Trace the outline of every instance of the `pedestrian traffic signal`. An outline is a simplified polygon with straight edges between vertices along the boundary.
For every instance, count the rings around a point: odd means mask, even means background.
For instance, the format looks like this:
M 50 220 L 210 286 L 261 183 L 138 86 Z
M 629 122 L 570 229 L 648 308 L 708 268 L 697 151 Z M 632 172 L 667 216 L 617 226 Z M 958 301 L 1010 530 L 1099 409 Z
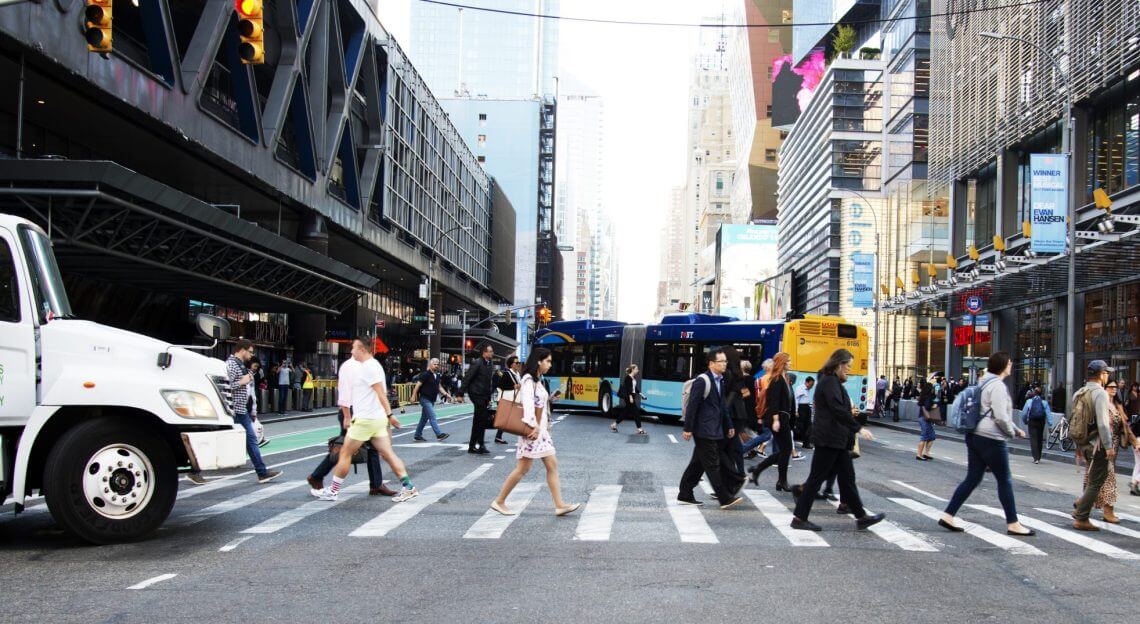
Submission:
M 101 53 L 106 53 L 112 51 L 112 0 L 86 0 L 85 19 L 85 27 L 84 32 L 89 51 Z
M 551 322 L 552 316 L 551 312 L 549 308 L 544 306 L 540 308 L 537 313 L 537 317 L 540 323 L 544 324 L 548 324 Z
M 238 29 L 241 41 L 239 51 L 242 62 L 246 64 L 264 64 L 264 57 L 263 4 L 262 0 L 235 0 L 235 5 L 239 18 Z

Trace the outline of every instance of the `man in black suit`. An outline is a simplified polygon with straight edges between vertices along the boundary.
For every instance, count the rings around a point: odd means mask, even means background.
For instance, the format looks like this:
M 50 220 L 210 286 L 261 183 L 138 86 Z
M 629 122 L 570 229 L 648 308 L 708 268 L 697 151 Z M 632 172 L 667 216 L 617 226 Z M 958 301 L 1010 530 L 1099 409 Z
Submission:
M 720 462 L 724 440 L 735 436 L 726 398 L 727 385 L 724 377 L 728 361 L 723 349 L 714 349 L 707 354 L 708 370 L 693 380 L 687 402 L 683 407 L 684 421 L 683 437 L 686 441 L 693 440 L 695 445 L 692 457 L 682 476 L 677 500 L 682 504 L 701 505 L 694 497 L 693 490 L 700 480 L 702 472 L 708 478 L 722 509 L 727 509 L 740 503 L 742 499 L 727 489 L 730 485 L 723 482 Z
M 493 423 L 494 411 L 491 407 L 491 397 L 495 388 L 494 383 L 493 347 L 487 343 L 482 350 L 482 357 L 472 363 L 463 379 L 459 398 L 469 397 L 474 407 L 468 453 L 475 454 L 485 454 L 489 453 L 485 446 L 485 430 Z

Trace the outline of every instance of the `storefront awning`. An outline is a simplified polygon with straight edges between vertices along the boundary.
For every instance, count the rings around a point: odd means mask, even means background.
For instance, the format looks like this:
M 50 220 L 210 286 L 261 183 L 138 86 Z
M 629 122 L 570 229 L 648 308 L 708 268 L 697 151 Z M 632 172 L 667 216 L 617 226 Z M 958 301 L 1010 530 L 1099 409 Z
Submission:
M 0 211 L 34 220 L 50 234 L 63 270 L 246 310 L 282 312 L 319 312 L 337 314 L 349 308 L 360 295 L 375 287 L 377 279 L 115 163 L 100 161 L 5 160 L 0 161 L 0 178 L 7 184 L 0 188 Z

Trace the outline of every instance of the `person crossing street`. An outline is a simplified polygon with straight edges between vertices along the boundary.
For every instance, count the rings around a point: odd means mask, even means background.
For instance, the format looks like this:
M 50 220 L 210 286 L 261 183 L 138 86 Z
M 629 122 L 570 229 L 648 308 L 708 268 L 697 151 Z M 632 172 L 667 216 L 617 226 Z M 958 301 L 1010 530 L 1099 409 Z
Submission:
M 226 370 L 234 407 L 234 421 L 246 431 L 246 452 L 255 469 L 259 483 L 266 483 L 280 476 L 282 471 L 268 469 L 263 461 L 259 448 L 258 441 L 248 409 L 249 393 L 253 383 L 253 374 L 247 369 L 246 364 L 253 356 L 254 348 L 251 340 L 241 339 L 235 343 L 234 351 L 226 361 Z
M 494 416 L 494 410 L 491 406 L 491 399 L 494 389 L 493 347 L 488 343 L 482 349 L 480 358 L 472 362 L 462 381 L 461 391 L 457 398 L 468 397 L 474 408 L 468 452 L 472 454 L 488 454 L 485 441 L 485 433 Z
M 684 423 L 682 436 L 685 441 L 694 441 L 694 447 L 692 457 L 681 478 L 677 500 L 683 504 L 701 506 L 692 493 L 703 473 L 708 480 L 722 509 L 728 509 L 743 501 L 736 493 L 744 482 L 728 484 L 722 480 L 721 457 L 724 440 L 735 436 L 725 397 L 726 385 L 725 375 L 728 359 L 723 349 L 714 349 L 707 353 L 708 370 L 694 379 L 690 385 L 690 393 L 683 407 Z
M 423 433 L 426 424 L 430 425 L 438 441 L 446 440 L 450 434 L 441 431 L 434 408 L 435 403 L 441 393 L 448 399 L 452 398 L 447 391 L 441 387 L 441 378 L 439 373 L 440 363 L 438 358 L 432 358 L 429 362 L 426 370 L 416 377 L 415 384 L 411 396 L 411 402 L 419 402 L 421 409 L 421 416 L 413 438 L 417 442 L 425 441 Z

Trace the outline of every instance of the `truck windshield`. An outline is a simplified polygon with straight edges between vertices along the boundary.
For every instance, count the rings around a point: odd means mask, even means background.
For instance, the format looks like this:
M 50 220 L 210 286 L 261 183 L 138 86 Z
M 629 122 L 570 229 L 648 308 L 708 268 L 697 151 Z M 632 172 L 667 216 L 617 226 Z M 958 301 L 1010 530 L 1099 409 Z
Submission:
M 24 225 L 19 228 L 32 281 L 36 304 L 41 322 L 57 318 L 74 318 L 57 263 L 48 238 L 40 229 Z

